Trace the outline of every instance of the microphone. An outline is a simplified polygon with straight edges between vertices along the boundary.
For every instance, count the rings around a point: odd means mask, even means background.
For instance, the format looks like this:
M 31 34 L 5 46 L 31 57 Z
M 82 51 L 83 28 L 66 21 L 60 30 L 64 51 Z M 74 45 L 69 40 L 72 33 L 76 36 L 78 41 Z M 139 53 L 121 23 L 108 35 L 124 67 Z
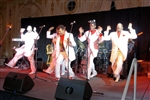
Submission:
M 69 24 L 72 25 L 77 22 L 75 21 L 74 21 Z
M 38 28 L 42 28 L 46 26 L 44 25 L 43 25 Z

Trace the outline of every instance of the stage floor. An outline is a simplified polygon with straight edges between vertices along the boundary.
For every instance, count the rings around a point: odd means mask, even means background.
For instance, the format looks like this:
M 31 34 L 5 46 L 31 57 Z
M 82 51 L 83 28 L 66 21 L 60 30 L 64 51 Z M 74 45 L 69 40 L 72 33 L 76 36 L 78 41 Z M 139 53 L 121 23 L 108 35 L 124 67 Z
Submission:
M 120 82 L 115 83 L 113 79 L 108 77 L 107 74 L 105 74 L 99 73 L 96 77 L 92 78 L 89 82 L 92 88 L 92 90 L 97 92 L 104 93 L 104 95 L 98 94 L 93 93 L 91 99 L 92 100 L 121 100 L 121 99 L 126 82 L 126 79 L 122 80 L 118 81 Z M 55 100 L 55 98 L 54 97 L 58 82 L 52 82 L 52 81 L 54 78 L 54 73 L 51 74 L 53 75 L 49 75 L 40 71 L 37 71 L 36 77 L 35 79 L 35 74 L 31 75 L 28 75 L 31 77 L 35 84 L 33 88 L 31 90 L 24 94 L 23 95 L 40 99 L 45 100 Z M 150 78 L 147 78 L 146 75 L 140 75 L 142 76 L 137 76 L 137 91 L 136 100 L 150 100 Z M 4 81 L 6 76 L 9 72 L 24 73 L 28 74 L 30 71 L 30 69 L 26 70 L 16 69 L 12 69 L 5 66 L 0 66 L 0 90 L 4 90 L 3 87 Z M 133 85 L 134 81 L 133 80 L 133 75 L 129 87 L 126 98 L 125 100 L 133 100 Z M 84 74 L 81 74 L 77 73 L 75 79 L 78 80 L 85 80 L 85 78 L 86 78 Z M 63 76 L 61 77 L 67 78 L 67 73 Z M 40 79 L 44 79 L 44 81 L 42 80 Z

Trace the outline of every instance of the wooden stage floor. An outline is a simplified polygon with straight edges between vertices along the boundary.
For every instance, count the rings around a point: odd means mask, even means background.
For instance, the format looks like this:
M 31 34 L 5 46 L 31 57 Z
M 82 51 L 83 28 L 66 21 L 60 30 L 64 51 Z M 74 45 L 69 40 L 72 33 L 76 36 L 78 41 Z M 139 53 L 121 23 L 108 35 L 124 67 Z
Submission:
M 122 80 L 118 81 L 120 82 L 115 83 L 113 79 L 108 77 L 107 74 L 105 74 L 99 73 L 98 75 L 90 80 L 89 83 L 91 86 L 93 91 L 98 91 L 96 92 L 104 93 L 104 95 L 92 93 L 91 100 L 121 100 L 121 99 L 126 82 L 126 79 Z M 36 77 L 35 79 L 35 74 L 31 75 L 29 75 L 32 79 L 35 84 L 31 90 L 24 94 L 20 94 L 22 95 L 30 97 L 32 97 L 44 100 L 55 100 L 55 97 L 54 97 L 56 90 L 58 82 L 52 82 L 52 81 L 54 78 L 54 73 L 51 74 L 53 75 L 49 75 L 40 71 L 37 71 Z M 136 100 L 150 100 L 150 78 L 146 78 L 148 77 L 145 75 L 138 75 L 137 78 L 137 91 Z M 30 71 L 30 69 L 26 70 L 16 69 L 12 69 L 5 66 L 0 66 L 0 90 L 6 91 L 3 88 L 3 86 L 5 78 L 9 72 L 24 73 L 28 74 Z M 133 76 L 132 76 L 129 88 L 127 94 L 127 95 L 125 100 L 133 100 Z M 86 76 L 83 74 L 81 74 L 77 73 L 75 79 L 76 80 L 85 80 Z M 67 73 L 63 76 L 61 77 L 67 78 Z M 43 79 L 47 81 L 40 80 Z

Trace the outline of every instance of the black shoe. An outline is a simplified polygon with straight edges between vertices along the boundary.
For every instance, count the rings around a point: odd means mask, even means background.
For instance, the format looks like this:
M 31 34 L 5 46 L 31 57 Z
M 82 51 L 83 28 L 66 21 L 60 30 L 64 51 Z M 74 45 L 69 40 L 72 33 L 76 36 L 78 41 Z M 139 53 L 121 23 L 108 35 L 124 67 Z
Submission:
M 89 79 L 86 79 L 86 81 L 89 81 Z
M 113 74 L 108 74 L 108 76 L 107 74 L 108 78 L 114 78 Z

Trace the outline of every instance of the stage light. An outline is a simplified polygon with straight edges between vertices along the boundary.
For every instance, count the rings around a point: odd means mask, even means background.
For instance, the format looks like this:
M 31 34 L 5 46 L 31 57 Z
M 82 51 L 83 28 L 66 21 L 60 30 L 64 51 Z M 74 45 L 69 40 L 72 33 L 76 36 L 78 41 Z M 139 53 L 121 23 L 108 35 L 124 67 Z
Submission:
M 7 25 L 6 29 L 11 29 L 12 27 L 12 23 L 11 22 Z

